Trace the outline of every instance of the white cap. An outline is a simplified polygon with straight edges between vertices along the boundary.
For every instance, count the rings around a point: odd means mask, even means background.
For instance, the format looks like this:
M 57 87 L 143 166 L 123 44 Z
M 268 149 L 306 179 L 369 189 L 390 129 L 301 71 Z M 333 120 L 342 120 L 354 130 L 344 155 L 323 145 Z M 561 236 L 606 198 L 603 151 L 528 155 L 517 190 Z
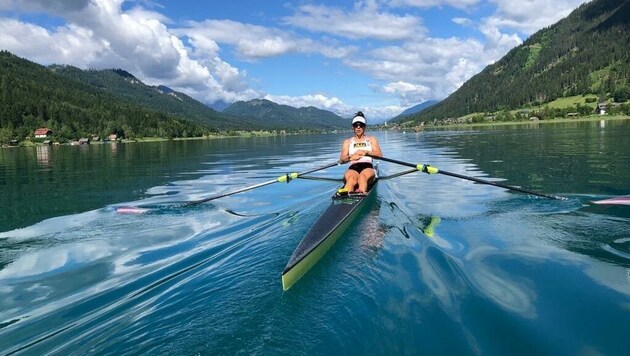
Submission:
M 353 124 L 357 122 L 362 122 L 360 123 L 366 124 L 366 119 L 364 117 L 360 116 L 355 116 L 352 120 L 352 124 Z

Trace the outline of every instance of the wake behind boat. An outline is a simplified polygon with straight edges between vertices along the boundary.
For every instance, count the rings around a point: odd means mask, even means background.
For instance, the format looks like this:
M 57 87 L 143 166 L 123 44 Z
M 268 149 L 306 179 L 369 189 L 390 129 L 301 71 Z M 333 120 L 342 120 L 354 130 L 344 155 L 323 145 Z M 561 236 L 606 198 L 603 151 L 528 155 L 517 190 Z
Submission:
M 368 205 L 368 201 L 370 201 L 375 194 L 375 188 L 379 178 L 377 178 L 370 185 L 367 193 L 363 194 L 355 194 L 351 193 L 341 197 L 333 196 L 331 204 L 319 218 L 303 238 L 293 253 L 282 274 L 282 280 L 283 290 L 287 290 L 294 284 L 316 264 L 330 248 L 343 234 L 355 219 L 362 215 L 363 207 Z

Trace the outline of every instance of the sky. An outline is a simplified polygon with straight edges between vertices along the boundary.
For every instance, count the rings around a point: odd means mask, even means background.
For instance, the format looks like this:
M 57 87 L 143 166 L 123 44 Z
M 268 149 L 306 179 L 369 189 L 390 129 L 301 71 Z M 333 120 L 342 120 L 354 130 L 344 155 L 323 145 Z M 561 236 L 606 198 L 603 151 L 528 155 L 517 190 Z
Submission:
M 358 110 L 363 111 L 368 119 L 383 120 L 393 117 L 408 108 L 426 101 L 443 99 L 488 65 L 493 63 L 537 31 L 565 17 L 586 0 L 366 0 L 362 1 L 256 0 L 131 0 L 0 0 L 0 48 L 40 64 L 68 64 L 84 69 L 123 68 L 148 85 L 165 85 L 209 105 L 264 98 L 279 103 L 296 107 L 315 106 L 348 118 Z

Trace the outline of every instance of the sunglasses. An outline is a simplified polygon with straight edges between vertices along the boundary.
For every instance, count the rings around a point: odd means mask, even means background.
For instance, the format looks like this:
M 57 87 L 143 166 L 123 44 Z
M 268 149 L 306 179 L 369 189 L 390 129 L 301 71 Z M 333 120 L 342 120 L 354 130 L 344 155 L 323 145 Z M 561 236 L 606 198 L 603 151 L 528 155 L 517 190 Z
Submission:
M 365 128 L 366 126 L 366 124 L 359 122 L 357 122 L 351 125 L 355 128 L 362 127 L 360 128 Z

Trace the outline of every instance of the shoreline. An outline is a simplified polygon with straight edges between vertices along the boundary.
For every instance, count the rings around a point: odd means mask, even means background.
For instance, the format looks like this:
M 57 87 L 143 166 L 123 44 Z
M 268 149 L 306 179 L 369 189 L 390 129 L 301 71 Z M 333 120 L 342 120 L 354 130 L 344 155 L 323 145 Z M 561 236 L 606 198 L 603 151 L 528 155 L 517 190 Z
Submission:
M 45 144 L 42 142 L 36 142 L 29 140 L 21 141 L 16 145 L 2 145 L 1 148 L 31 147 L 38 146 L 84 146 L 105 144 L 118 143 L 140 143 L 153 142 L 176 141 L 201 140 L 223 139 L 236 138 L 267 137 L 285 135 L 294 135 L 300 133 L 276 133 L 268 131 L 244 131 L 237 134 L 227 134 L 207 135 L 196 137 L 178 137 L 174 138 L 152 137 L 144 137 L 133 139 L 120 139 L 113 141 L 108 140 L 90 141 L 86 144 L 77 144 L 76 141 L 62 143 L 54 142 L 50 144 Z
M 528 120 L 514 121 L 453 124 L 443 125 L 426 125 L 419 131 L 426 130 L 459 129 L 478 127 L 513 126 L 524 125 L 532 125 L 562 123 L 606 121 L 615 121 L 630 120 L 630 116 L 619 115 L 609 116 L 593 115 L 589 116 L 576 118 L 560 118 L 549 120 L 540 120 L 532 121 Z M 243 131 L 236 134 L 225 135 L 227 134 L 209 135 L 198 137 L 165 138 L 159 137 L 146 137 L 134 139 L 125 139 L 114 141 L 91 141 L 87 144 L 79 145 L 75 143 L 51 144 L 49 145 L 80 146 L 116 143 L 138 143 L 153 142 L 176 141 L 221 139 L 263 137 L 281 136 L 314 133 L 312 132 L 282 133 L 267 131 Z M 26 141 L 22 141 L 15 145 L 2 145 L 2 148 L 28 147 L 37 146 L 49 146 L 40 142 Z M 403 131 L 412 130 L 412 127 L 385 127 L 381 124 L 374 126 L 374 129 L 380 131 Z
M 538 120 L 532 121 L 528 120 L 514 121 L 488 122 L 441 125 L 436 125 L 424 126 L 424 129 L 430 129 L 453 128 L 482 127 L 501 126 L 543 124 L 564 123 L 598 121 L 613 121 L 630 120 L 630 116 L 618 115 L 611 116 L 593 115 L 589 116 L 576 118 L 558 118 L 550 120 Z

